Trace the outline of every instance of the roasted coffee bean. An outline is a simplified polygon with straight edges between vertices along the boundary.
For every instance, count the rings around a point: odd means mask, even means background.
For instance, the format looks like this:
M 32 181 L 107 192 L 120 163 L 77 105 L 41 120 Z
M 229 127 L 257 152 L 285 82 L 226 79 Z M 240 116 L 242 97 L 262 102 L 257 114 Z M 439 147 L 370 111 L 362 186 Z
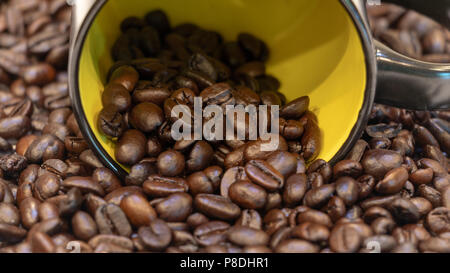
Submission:
M 122 136 L 117 144 L 117 149 L 116 147 L 115 154 L 116 158 L 120 163 L 124 164 L 133 165 L 137 163 L 145 156 L 146 150 L 146 144 L 147 140 L 144 134 L 137 130 L 127 130 Z
M 269 236 L 264 231 L 244 226 L 233 226 L 228 232 L 227 236 L 229 241 L 237 245 L 244 246 L 260 246 L 267 245 L 269 241 Z
M 247 175 L 244 168 L 242 167 L 234 167 L 229 169 L 224 173 L 224 174 L 220 183 L 220 192 L 221 196 L 228 198 L 229 194 L 229 189 L 232 184 L 241 180 L 248 180 Z
M 124 86 L 127 90 L 131 92 L 134 88 L 135 87 L 137 82 L 138 82 L 139 76 L 138 72 L 132 67 L 130 66 L 122 66 L 114 70 L 109 79 L 109 83 L 118 84 L 120 84 Z
M 347 206 L 353 205 L 358 199 L 359 195 L 359 185 L 353 178 L 346 176 L 340 178 L 335 182 L 336 184 L 336 193 L 344 202 Z
M 127 237 L 131 235 L 132 231 L 130 224 L 127 219 L 126 216 L 119 206 L 112 204 L 106 204 L 100 206 L 95 213 L 95 219 L 98 226 L 99 232 L 102 234 L 115 234 Z
M 64 144 L 59 139 L 52 135 L 43 135 L 36 138 L 29 146 L 25 153 L 25 157 L 32 163 L 39 163 L 46 160 L 51 159 L 62 159 L 64 155 L 65 149 Z
M 234 105 L 235 103 L 235 99 L 233 98 L 233 94 L 234 90 L 229 84 L 225 83 L 219 83 L 214 85 L 213 85 L 205 89 L 200 93 L 200 97 L 203 99 L 203 103 L 207 105 L 218 105 L 223 107 L 226 105 Z
M 32 197 L 28 197 L 20 202 L 19 209 L 20 209 L 21 221 L 24 227 L 29 229 L 35 224 L 40 221 L 39 220 L 39 210 L 40 201 Z
M 254 141 L 250 141 L 246 146 L 244 152 L 245 159 L 248 161 L 253 160 L 259 159 L 264 160 L 268 158 L 274 151 L 268 151 L 264 150 L 262 145 L 266 145 L 271 142 L 269 141 L 271 140 L 264 141 L 266 140 L 258 140 Z M 287 143 L 284 138 L 280 136 L 279 141 L 277 147 L 274 147 L 276 152 L 277 151 L 287 151 L 288 149 Z
M 249 209 L 260 209 L 264 207 L 267 201 L 267 192 L 261 187 L 249 181 L 243 180 L 233 183 L 229 188 L 229 198 L 235 203 L 244 208 Z
M 363 199 L 370 195 L 373 191 L 375 187 L 376 183 L 374 177 L 370 175 L 363 175 L 357 179 L 357 181 L 359 185 L 359 199 Z
M 300 203 L 304 196 L 306 192 L 308 187 L 307 183 L 307 179 L 305 174 L 295 174 L 293 175 L 292 175 L 288 178 L 284 187 L 283 198 L 283 200 L 287 206 L 294 206 Z
M 293 237 L 316 243 L 325 242 L 329 239 L 330 232 L 327 227 L 322 225 L 308 222 L 305 222 L 292 229 L 291 234 Z
M 307 207 L 318 208 L 324 206 L 330 199 L 334 193 L 336 189 L 336 188 L 335 184 L 328 184 L 309 190 L 305 195 L 303 201 L 304 205 L 309 206 Z
M 131 105 L 131 97 L 128 91 L 123 85 L 119 84 L 110 84 L 105 87 L 105 89 L 102 95 L 102 100 L 103 106 L 113 105 L 117 111 L 122 112 L 120 113 L 127 111 Z
M 31 119 L 26 116 L 17 116 L 7 117 L 0 119 L 0 137 L 8 139 L 11 138 L 18 138 L 22 136 L 30 129 L 31 125 Z
M 360 247 L 362 243 L 362 239 L 360 235 L 357 230 L 355 230 L 354 226 L 347 224 L 341 224 L 334 227 L 331 232 L 329 242 L 331 248 L 334 252 L 343 253 L 349 253 L 356 252 Z
M 263 61 L 267 59 L 268 57 L 268 51 L 267 47 L 264 42 L 252 35 L 248 33 L 242 33 L 238 35 L 238 40 L 239 44 L 246 53 L 247 54 L 249 58 Z
M 212 160 L 213 160 L 213 149 L 209 143 L 205 141 L 197 141 L 193 146 L 189 154 L 189 157 L 186 162 L 186 167 L 189 172 L 199 171 L 204 169 L 210 165 Z
M 155 104 L 149 102 L 145 102 L 139 104 L 132 109 L 130 114 L 129 121 L 133 127 L 145 133 L 149 133 L 157 129 L 164 121 L 164 116 L 162 111 L 160 107 Z
M 365 172 L 373 176 L 377 179 L 381 179 L 385 176 L 387 172 L 393 169 L 401 166 L 403 160 L 402 156 L 398 153 L 393 151 L 381 149 L 377 149 L 373 150 L 370 150 L 366 152 L 364 157 L 361 162 Z
M 81 192 L 78 188 L 74 187 L 68 191 L 65 197 L 58 202 L 58 206 L 59 210 L 61 216 L 71 215 L 75 213 L 80 207 L 83 201 L 83 197 Z
M 105 192 L 101 185 L 90 177 L 79 177 L 73 176 L 75 177 L 70 177 L 66 179 L 62 182 L 62 186 L 67 189 L 76 188 L 77 188 L 83 193 L 93 193 L 100 196 L 104 196 Z M 42 176 L 40 178 L 39 176 L 37 183 Z
M 123 117 L 117 109 L 115 105 L 110 104 L 103 108 L 99 114 L 98 121 L 98 127 L 101 132 L 107 136 L 112 137 L 110 138 L 120 137 L 123 133 L 126 130 L 127 126 Z
M 184 156 L 180 152 L 173 150 L 167 150 L 159 155 L 158 157 L 157 164 L 158 169 L 161 175 L 174 177 L 180 174 L 184 171 L 185 164 L 185 160 Z
M 420 217 L 420 214 L 418 209 L 414 204 L 414 203 L 407 199 L 403 198 L 397 198 L 388 205 L 388 208 L 392 214 L 394 218 L 395 219 L 400 223 L 414 223 L 418 221 Z
M 270 164 L 268 162 L 261 160 L 252 160 L 246 164 L 245 169 L 248 177 L 256 184 L 263 187 L 269 191 L 274 191 L 279 189 L 283 187 L 284 183 L 284 179 L 282 174 Z M 292 167 L 296 167 L 293 164 Z M 293 172 L 293 170 L 289 172 Z
M 375 234 L 390 234 L 395 227 L 396 225 L 395 221 L 391 218 L 381 217 L 379 217 L 372 222 L 371 227 Z
M 67 152 L 75 155 L 79 155 L 88 148 L 88 144 L 87 143 L 83 138 L 69 136 L 65 138 L 64 142 Z
M 188 183 L 182 178 L 176 178 L 164 177 L 157 175 L 150 175 L 148 179 L 142 185 L 144 192 L 148 195 L 152 197 L 166 197 L 174 193 L 178 193 L 187 192 L 189 189 Z
M 56 204 L 54 204 L 50 202 L 44 202 L 39 205 L 38 210 L 39 217 L 40 219 L 45 221 L 46 220 L 59 217 L 59 210 Z
M 408 173 L 406 169 L 402 167 L 398 168 L 397 168 L 390 171 L 385 175 L 384 179 L 379 182 L 378 183 L 375 188 L 377 192 L 384 194 L 393 194 L 397 193 L 402 189 L 406 182 L 408 178 Z
M 44 85 L 53 81 L 56 75 L 56 71 L 55 70 L 51 65 L 43 63 L 39 63 L 41 64 L 32 65 L 24 68 L 22 72 L 22 75 L 26 83 L 32 85 Z
M 429 186 L 425 185 L 420 185 L 418 189 L 418 194 L 422 197 L 423 197 L 432 203 L 433 207 L 437 207 L 441 206 L 442 202 L 442 200 L 441 193 L 437 190 Z
M 0 223 L 8 224 L 12 225 L 19 226 L 21 219 L 21 215 L 19 210 L 15 205 L 7 203 L 1 203 L 0 206 Z
M 98 231 L 97 229 L 97 225 L 92 217 L 87 213 L 82 211 L 79 211 L 73 216 L 72 221 L 72 228 L 76 237 L 82 240 L 88 241 L 91 238 L 96 235 Z
M 42 201 L 57 195 L 59 191 L 61 186 L 61 182 L 59 177 L 51 173 L 45 173 L 37 178 L 37 179 L 34 186 L 34 197 Z
M 449 222 L 450 216 L 450 210 L 444 207 L 440 207 L 433 210 L 427 215 L 426 219 L 426 223 L 429 230 L 436 234 L 440 234 L 442 233 L 449 232 L 450 230 L 450 226 Z
M 180 222 L 185 221 L 192 211 L 193 203 L 192 197 L 186 193 L 175 193 L 165 198 L 160 200 L 153 200 L 153 205 L 159 217 L 164 220 L 170 222 Z
M 130 172 L 125 179 L 126 184 L 129 185 L 141 186 L 147 178 L 151 175 L 156 173 L 157 172 L 153 162 L 143 161 L 141 161 L 141 162 L 132 166 Z
M 302 150 L 304 159 L 308 162 L 312 161 L 316 158 L 319 153 L 321 149 L 321 132 L 317 122 L 316 118 L 313 113 L 306 112 L 305 117 L 307 120 L 304 133 L 301 139 Z
M 121 183 L 119 179 L 116 177 L 112 171 L 106 168 L 99 168 L 94 171 L 92 175 L 92 179 L 102 187 L 105 192 L 105 193 L 109 193 L 121 187 Z
M 319 247 L 309 242 L 304 240 L 294 239 L 289 239 L 282 242 L 276 247 L 275 252 L 280 253 L 315 253 L 319 252 Z
M 332 222 L 330 218 L 326 213 L 319 211 L 311 209 L 306 211 L 305 211 L 298 214 L 297 217 L 296 222 L 299 224 L 307 222 L 314 223 L 330 227 L 332 226 Z
M 287 119 L 298 119 L 302 117 L 302 116 L 308 108 L 310 102 L 309 97 L 301 97 L 297 99 L 284 106 L 280 109 L 280 116 Z
M 123 211 L 133 226 L 137 227 L 144 226 L 148 226 L 152 220 L 156 218 L 156 213 L 146 198 L 139 194 L 130 194 L 122 199 L 120 206 Z
M 411 198 L 411 202 L 418 208 L 419 212 L 420 215 L 423 216 L 427 215 L 433 208 L 433 206 L 431 203 L 431 202 L 424 198 L 420 197 L 414 197 L 416 198 Z
M 194 237 L 197 243 L 203 246 L 209 246 L 221 243 L 225 241 L 227 237 L 227 233 L 230 227 L 228 223 L 220 221 L 211 221 L 197 227 L 194 231 Z
M 212 218 L 216 218 L 222 220 L 232 220 L 237 218 L 242 213 L 239 207 L 223 196 L 210 194 L 197 194 L 194 201 L 195 206 L 199 211 Z
M 333 171 L 333 176 L 334 178 L 338 178 L 344 176 L 349 176 L 355 178 L 359 177 L 361 175 L 362 171 L 362 167 L 360 163 L 355 161 L 349 160 L 344 160 L 339 162 L 334 166 Z
M 163 221 L 159 219 L 154 219 L 156 220 L 151 221 L 150 225 L 146 226 L 140 227 L 138 231 L 138 235 L 145 247 L 151 250 L 156 251 L 160 251 L 165 249 L 169 245 L 172 240 L 172 232 L 167 224 Z

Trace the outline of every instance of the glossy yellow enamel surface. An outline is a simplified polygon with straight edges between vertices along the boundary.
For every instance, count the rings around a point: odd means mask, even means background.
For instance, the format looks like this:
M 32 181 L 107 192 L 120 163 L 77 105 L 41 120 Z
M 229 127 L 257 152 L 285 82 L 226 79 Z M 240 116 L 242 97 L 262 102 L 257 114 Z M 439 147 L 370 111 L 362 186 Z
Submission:
M 119 23 L 128 16 L 144 16 L 146 12 L 158 8 L 166 11 L 173 25 L 185 22 L 192 22 L 204 28 L 218 31 L 228 40 L 235 40 L 239 32 L 249 32 L 264 40 L 272 51 L 268 64 L 268 72 L 282 81 L 281 91 L 291 100 L 304 95 L 310 95 L 312 109 L 318 116 L 323 136 L 323 148 L 319 158 L 331 160 L 348 137 L 357 120 L 363 102 L 366 83 L 366 64 L 362 45 L 358 34 L 349 15 L 338 0 L 188 0 L 110 0 L 103 7 L 91 27 L 82 50 L 79 77 L 80 95 L 85 114 L 95 134 L 109 154 L 114 158 L 114 144 L 98 132 L 96 122 L 98 113 L 101 108 L 101 95 L 107 71 L 112 64 L 110 49 L 114 41 L 119 36 Z

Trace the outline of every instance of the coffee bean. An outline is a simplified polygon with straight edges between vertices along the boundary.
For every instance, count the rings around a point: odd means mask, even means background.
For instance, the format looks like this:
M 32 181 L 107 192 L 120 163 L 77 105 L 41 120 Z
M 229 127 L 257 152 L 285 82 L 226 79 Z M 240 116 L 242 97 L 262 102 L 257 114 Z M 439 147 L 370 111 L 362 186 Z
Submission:
M 235 203 L 244 208 L 249 209 L 259 209 L 263 208 L 266 203 L 267 199 L 267 194 L 265 190 L 261 187 L 249 181 L 243 180 L 234 183 L 230 186 L 229 191 L 229 198 Z
M 450 231 L 449 219 L 450 217 L 450 211 L 448 208 L 440 207 L 433 210 L 427 215 L 426 219 L 426 223 L 429 229 L 433 232 L 437 234 L 445 233 Z
M 133 165 L 140 161 L 145 155 L 146 150 L 145 147 L 147 141 L 145 135 L 139 131 L 135 130 L 127 130 L 118 141 L 115 153 L 116 158 L 120 163 L 125 164 Z
M 306 206 L 316 208 L 320 207 L 326 204 L 332 196 L 336 190 L 336 186 L 333 184 L 327 184 L 310 190 L 306 193 L 304 197 L 303 202 Z
M 269 241 L 269 236 L 264 231 L 256 229 L 250 227 L 240 226 L 233 226 L 228 232 L 227 236 L 229 241 L 235 244 L 242 246 L 248 246 L 267 245 Z
M 299 119 L 303 114 L 308 109 L 310 100 L 309 101 L 309 97 L 301 97 L 291 102 L 280 109 L 280 116 L 287 119 Z
M 331 249 L 335 252 L 342 253 L 349 253 L 356 252 L 359 248 L 362 243 L 362 238 L 358 233 L 353 226 L 346 224 L 342 224 L 334 227 L 331 232 L 329 241 Z
M 0 223 L 0 238 L 3 242 L 7 242 L 14 243 L 19 242 L 26 236 L 27 232 L 25 229 L 18 227 L 17 226 L 3 223 Z
M 247 175 L 244 168 L 242 167 L 232 167 L 234 168 L 229 168 L 224 174 L 220 183 L 220 192 L 222 197 L 228 198 L 229 194 L 229 189 L 232 184 L 241 180 L 248 180 Z
M 222 220 L 229 220 L 236 219 L 242 213 L 239 207 L 231 202 L 226 198 L 222 196 L 209 194 L 198 194 L 195 198 L 194 203 L 196 208 L 201 212 L 208 216 Z
M 291 234 L 294 237 L 300 239 L 306 240 L 306 241 L 318 243 L 327 241 L 330 235 L 330 233 L 327 227 L 319 224 L 309 222 L 305 222 L 292 229 Z
M 171 222 L 179 222 L 183 221 L 188 217 L 192 210 L 192 205 L 193 201 L 191 196 L 186 193 L 175 193 L 171 195 L 154 203 L 155 210 L 160 218 L 166 221 Z
M 264 160 L 268 158 L 273 152 L 274 151 L 264 151 L 264 149 L 262 149 L 262 145 L 266 145 L 271 141 L 269 140 L 265 141 L 261 140 L 258 140 L 254 141 L 250 141 L 246 146 L 244 153 L 245 158 L 247 161 L 259 159 Z M 286 142 L 283 137 L 279 137 L 279 142 L 277 146 L 276 148 L 275 146 L 275 151 L 287 151 L 288 147 Z
M 160 107 L 155 104 L 148 102 L 143 102 L 134 107 L 133 108 L 130 113 L 129 121 L 131 125 L 142 132 L 149 133 L 157 129 L 164 122 L 164 118 L 163 113 Z
M 284 179 L 282 174 L 280 172 L 267 162 L 262 160 L 252 160 L 246 164 L 245 169 L 248 177 L 256 184 L 263 187 L 269 191 L 274 191 L 283 187 L 284 183 Z M 295 165 L 292 166 L 295 167 Z
M 98 230 L 97 231 L 97 226 L 93 218 L 87 213 L 82 211 L 79 211 L 73 216 L 72 221 L 72 228 L 76 237 L 82 240 L 88 241 L 91 238 L 97 234 Z
M 396 152 L 388 150 L 377 149 L 373 150 L 370 150 L 366 152 L 364 157 L 361 162 L 365 172 L 373 176 L 377 179 L 382 179 L 388 171 L 389 171 L 400 166 L 403 160 L 400 154 Z
M 385 176 L 383 180 L 382 180 L 377 184 L 375 188 L 379 193 L 386 194 L 393 194 L 398 193 L 405 184 L 408 178 L 408 173 L 405 168 L 402 167 L 391 170 Z
M 62 182 L 62 186 L 68 189 L 73 188 L 77 188 L 83 193 L 93 193 L 100 196 L 104 196 L 105 194 L 104 190 L 98 182 L 94 180 L 90 177 L 78 177 L 74 176 L 76 177 L 70 177 L 66 179 Z
M 227 233 L 230 227 L 228 223 L 220 221 L 211 221 L 197 227 L 194 231 L 194 237 L 197 243 L 203 246 L 211 246 L 225 241 L 227 237 Z
M 164 176 L 176 176 L 180 174 L 183 172 L 185 165 L 185 161 L 184 157 L 180 152 L 173 150 L 169 150 L 162 153 L 158 156 L 157 166 L 160 173 Z
M 170 195 L 173 193 L 178 193 L 187 192 L 189 188 L 188 184 L 184 179 L 180 178 L 174 178 L 164 177 L 156 175 L 150 175 L 148 180 L 143 183 L 143 188 L 144 192 L 150 196 L 155 197 L 165 197 Z
M 288 206 L 293 206 L 297 204 L 302 200 L 307 189 L 307 184 L 306 175 L 302 174 L 294 174 L 289 177 L 286 182 L 284 189 L 283 196 L 283 200 L 286 204 Z
M 53 81 L 56 75 L 56 71 L 55 70 L 51 65 L 43 63 L 39 64 L 33 65 L 23 68 L 22 75 L 26 83 L 32 85 L 44 85 Z
M 144 226 L 139 228 L 138 232 L 138 236 L 145 246 L 151 250 L 156 251 L 160 251 L 165 249 L 170 243 L 172 239 L 172 233 L 168 225 L 163 221 L 159 219 L 156 219 L 151 222 L 149 226 Z
M 415 205 L 410 200 L 402 198 L 397 198 L 389 204 L 388 208 L 391 212 L 394 218 L 400 223 L 414 223 L 418 221 L 420 217 L 419 211 Z
M 362 167 L 360 163 L 355 161 L 349 160 L 344 160 L 339 162 L 334 166 L 333 170 L 333 174 L 334 178 L 338 178 L 344 176 L 349 176 L 355 178 L 359 177 L 361 175 L 362 171 Z
M 351 177 L 346 176 L 339 178 L 336 182 L 336 193 L 344 202 L 347 206 L 354 204 L 358 199 L 359 193 L 359 186 L 357 182 L 353 179 Z
M 127 126 L 123 117 L 117 109 L 115 105 L 110 104 L 103 108 L 99 114 L 98 121 L 98 127 L 101 132 L 107 136 L 112 137 L 110 138 L 120 137 L 126 129 Z
M 303 240 L 295 239 L 290 239 L 282 242 L 276 247 L 275 252 L 280 253 L 316 253 L 319 251 L 319 247 L 309 242 Z
M 151 175 L 157 173 L 156 168 L 154 162 L 150 162 L 144 160 L 139 163 L 132 166 L 130 172 L 125 179 L 126 184 L 129 185 L 141 186 L 147 178 Z
M 102 234 L 115 234 L 128 237 L 132 231 L 130 224 L 127 219 L 124 213 L 119 206 L 112 204 L 107 204 L 99 206 L 95 213 L 95 219 L 98 226 L 99 232 Z
M 123 211 L 133 226 L 137 227 L 144 226 L 148 226 L 152 220 L 156 218 L 156 213 L 149 203 L 146 198 L 139 194 L 130 194 L 122 199 L 120 206 Z
M 419 195 L 423 197 L 432 203 L 433 207 L 437 207 L 441 206 L 442 202 L 442 200 L 441 193 L 437 190 L 429 186 L 425 185 L 420 185 L 418 189 L 418 191 Z

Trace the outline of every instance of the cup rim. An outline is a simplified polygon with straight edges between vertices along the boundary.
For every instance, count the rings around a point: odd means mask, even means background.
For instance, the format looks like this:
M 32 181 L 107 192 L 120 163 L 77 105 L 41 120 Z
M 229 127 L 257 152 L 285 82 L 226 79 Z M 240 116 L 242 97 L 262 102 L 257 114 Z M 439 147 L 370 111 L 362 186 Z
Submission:
M 125 178 L 128 174 L 105 150 L 93 132 L 86 117 L 81 101 L 80 94 L 79 79 L 80 57 L 89 30 L 96 17 L 108 0 L 98 0 L 92 6 L 83 21 L 72 43 L 69 60 L 68 71 L 69 78 L 68 82 L 69 86 L 69 92 L 71 99 L 74 113 L 82 134 L 87 141 L 89 147 L 103 164 L 121 178 Z M 343 159 L 360 138 L 369 119 L 370 112 L 375 100 L 377 68 L 374 41 L 369 29 L 367 18 L 365 14 L 361 14 L 356 4 L 349 0 L 338 0 L 346 10 L 353 22 L 354 27 L 356 27 L 365 57 L 366 73 L 366 86 L 364 92 L 364 100 L 356 122 L 350 132 L 345 142 L 329 162 L 330 164 L 334 164 Z

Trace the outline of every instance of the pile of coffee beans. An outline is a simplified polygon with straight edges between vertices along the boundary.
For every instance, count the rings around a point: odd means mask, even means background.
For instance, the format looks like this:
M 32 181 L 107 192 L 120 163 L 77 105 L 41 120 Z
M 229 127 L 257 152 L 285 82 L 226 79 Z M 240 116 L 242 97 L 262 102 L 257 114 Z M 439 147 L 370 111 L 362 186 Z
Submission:
M 187 169 L 203 165 L 204 143 L 181 143 L 168 150 L 158 145 L 154 156 L 148 155 L 132 168 L 131 174 L 123 181 L 102 166 L 82 138 L 68 102 L 65 69 L 50 62 L 47 54 L 32 53 L 27 45 L 30 38 L 28 34 L 13 31 L 18 27 L 28 29 L 33 24 L 31 18 L 50 17 L 50 24 L 68 25 L 70 10 L 61 1 L 31 0 L 12 0 L 0 6 L 0 35 L 10 35 L 26 42 L 21 52 L 29 62 L 19 65 L 21 71 L 34 64 L 52 65 L 56 75 L 49 83 L 27 83 L 24 74 L 8 71 L 0 64 L 2 70 L 0 100 L 0 188 L 0 253 L 50 252 L 264 252 L 450 252 L 450 188 L 449 175 L 450 111 L 420 112 L 375 105 L 365 133 L 345 159 L 333 166 L 319 159 L 307 166 L 297 155 L 303 145 L 286 140 L 288 148 L 237 166 L 229 163 L 241 160 L 218 160 L 232 153 L 239 159 L 243 155 L 222 145 L 210 144 L 217 166 L 208 164 L 200 170 Z M 28 120 L 30 126 L 10 126 L 17 119 Z M 0 45 L 0 51 L 17 52 L 18 48 Z M 254 154 L 260 144 L 252 143 L 246 154 Z M 187 177 L 171 175 L 186 170 Z M 29 101 L 25 106 L 16 107 L 18 101 Z M 13 83 L 21 81 L 24 93 Z M 151 159 L 162 154 L 160 161 Z M 148 137 L 159 141 L 159 135 Z M 170 159 L 178 164 L 165 164 Z
M 384 4 L 380 5 L 375 5 L 368 7 L 369 20 L 374 37 L 375 37 L 393 49 L 407 56 L 429 62 L 450 63 L 450 31 L 429 18 L 411 10 L 407 10 L 401 7 L 391 4 Z
M 179 105 L 187 105 L 192 113 L 189 125 L 193 126 L 194 97 L 200 97 L 203 103 L 200 107 L 211 105 L 218 105 L 225 110 L 227 106 L 267 105 L 270 109 L 275 105 L 280 106 L 280 143 L 277 150 L 294 152 L 297 158 L 299 153 L 308 162 L 313 161 L 320 151 L 320 132 L 315 115 L 308 111 L 309 97 L 301 97 L 287 104 L 284 96 L 279 92 L 280 84 L 277 79 L 267 74 L 264 62 L 269 57 L 269 50 L 264 42 L 250 34 L 244 33 L 239 34 L 237 42 L 225 42 L 219 33 L 202 29 L 194 24 L 182 24 L 172 28 L 165 13 L 160 10 L 150 11 L 143 19 L 135 17 L 126 18 L 121 24 L 122 35 L 116 41 L 112 49 L 112 57 L 117 61 L 109 71 L 108 82 L 102 94 L 103 107 L 98 117 L 98 128 L 105 135 L 116 141 L 115 156 L 118 162 L 132 167 L 130 183 L 140 186 L 150 174 L 157 173 L 164 176 L 186 178 L 190 174 L 215 165 L 225 170 L 232 167 L 243 166 L 252 160 L 266 159 L 270 154 L 259 151 L 262 140 L 249 143 L 249 117 L 244 121 L 236 121 L 234 129 L 245 126 L 246 139 L 222 141 L 226 136 L 216 136 L 213 141 L 189 141 L 184 139 L 177 142 L 171 136 L 172 124 L 179 119 L 171 115 L 173 107 Z M 148 166 L 153 165 L 158 168 L 142 169 L 143 159 Z M 283 188 L 283 181 L 278 187 L 268 189 L 272 191 Z M 288 170 L 280 179 L 283 180 L 292 170 Z M 212 187 L 207 193 L 213 193 Z

